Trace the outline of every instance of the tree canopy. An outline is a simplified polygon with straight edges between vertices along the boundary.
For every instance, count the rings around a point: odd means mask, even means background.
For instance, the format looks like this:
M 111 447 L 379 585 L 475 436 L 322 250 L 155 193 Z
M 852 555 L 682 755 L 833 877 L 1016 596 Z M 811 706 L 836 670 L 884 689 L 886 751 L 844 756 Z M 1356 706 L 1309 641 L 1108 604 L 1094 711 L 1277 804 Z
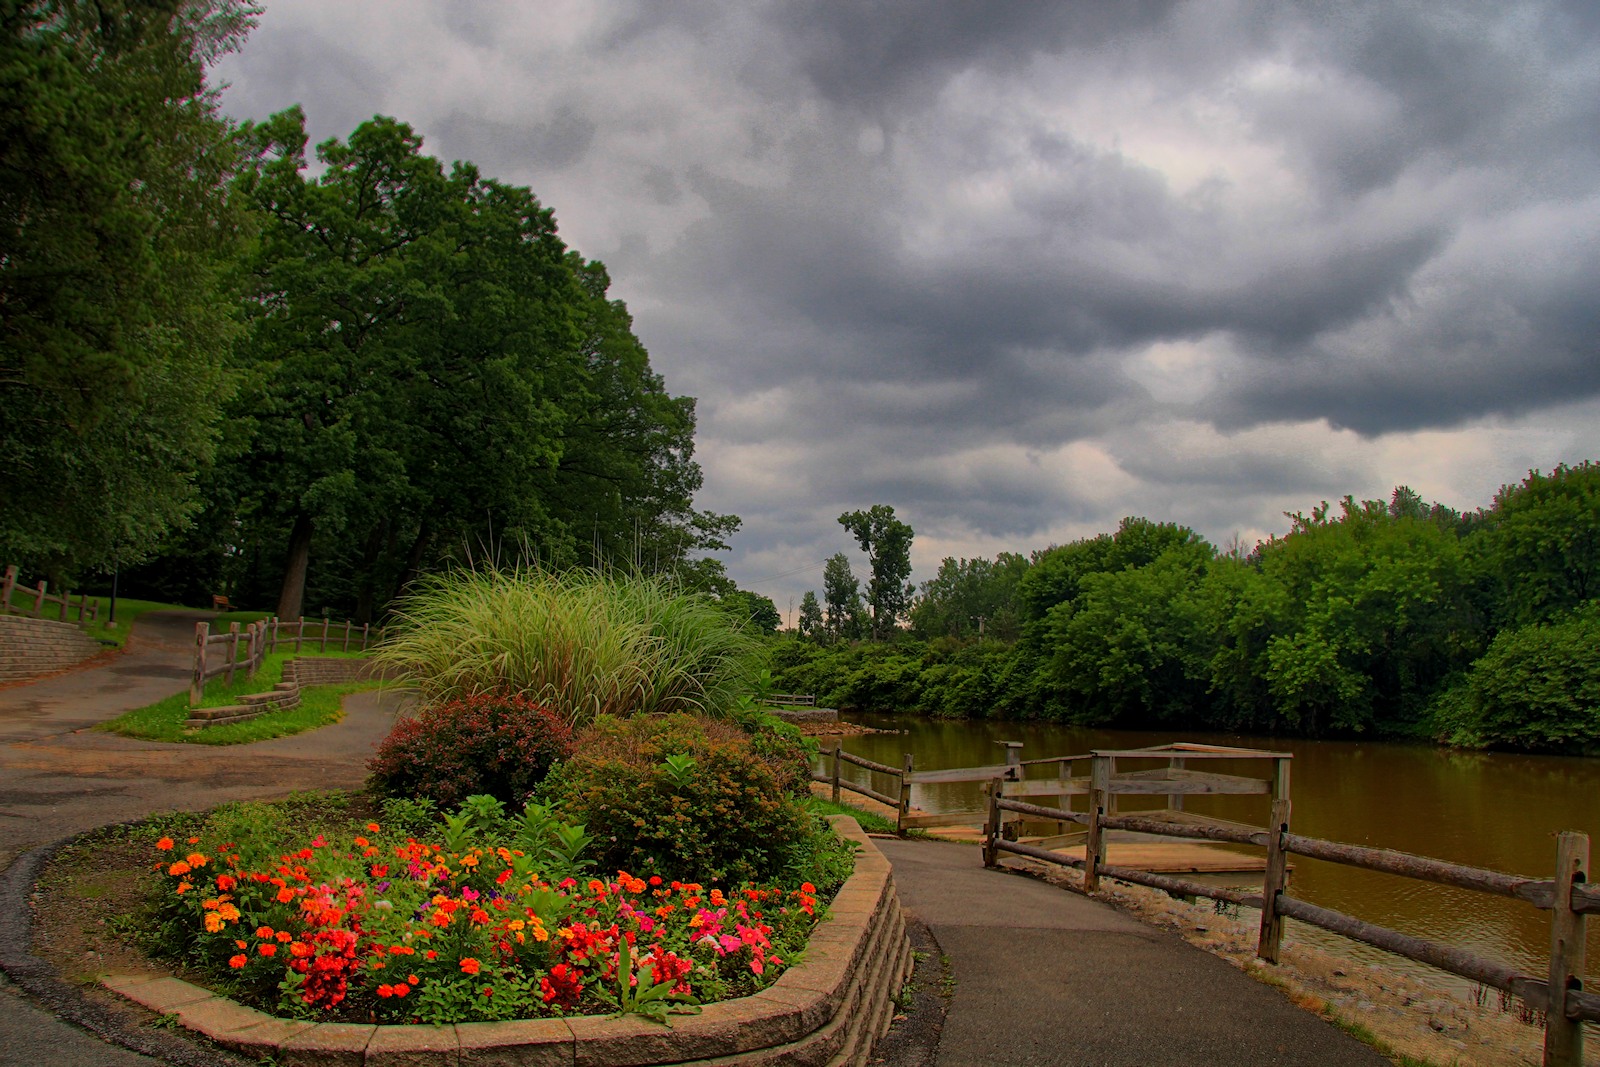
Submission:
M 8 2 L 0 13 L 0 476 L 0 549 L 8 558 L 51 571 L 111 566 L 145 557 L 201 505 L 194 483 L 216 449 L 219 403 L 228 393 L 227 354 L 237 335 L 237 264 L 252 224 L 230 188 L 237 157 L 230 130 L 205 85 L 203 63 L 240 43 L 257 10 L 237 0 L 102 0 L 86 2 Z

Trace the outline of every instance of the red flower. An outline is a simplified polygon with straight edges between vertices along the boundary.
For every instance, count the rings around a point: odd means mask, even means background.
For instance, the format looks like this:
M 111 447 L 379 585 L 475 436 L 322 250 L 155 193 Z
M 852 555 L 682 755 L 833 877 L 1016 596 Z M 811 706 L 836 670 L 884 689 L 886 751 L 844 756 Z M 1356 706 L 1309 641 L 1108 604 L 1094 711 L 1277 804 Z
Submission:
M 476 958 L 467 957 L 460 960 L 460 967 L 463 973 L 470 975 L 475 975 L 479 973 L 481 966 L 480 962 Z

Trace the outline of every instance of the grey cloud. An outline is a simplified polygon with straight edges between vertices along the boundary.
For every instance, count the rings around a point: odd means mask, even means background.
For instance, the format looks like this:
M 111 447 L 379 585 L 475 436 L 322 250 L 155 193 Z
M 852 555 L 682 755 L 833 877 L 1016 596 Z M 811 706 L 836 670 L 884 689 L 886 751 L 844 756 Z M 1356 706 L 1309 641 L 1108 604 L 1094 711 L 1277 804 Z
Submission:
M 548 121 L 530 123 L 495 120 L 460 110 L 454 111 L 437 122 L 440 133 L 432 149 L 448 158 L 472 160 L 490 176 L 512 172 L 530 172 L 536 175 L 571 168 L 584 159 L 594 142 L 598 129 L 597 123 L 573 105 L 564 103 L 556 106 Z

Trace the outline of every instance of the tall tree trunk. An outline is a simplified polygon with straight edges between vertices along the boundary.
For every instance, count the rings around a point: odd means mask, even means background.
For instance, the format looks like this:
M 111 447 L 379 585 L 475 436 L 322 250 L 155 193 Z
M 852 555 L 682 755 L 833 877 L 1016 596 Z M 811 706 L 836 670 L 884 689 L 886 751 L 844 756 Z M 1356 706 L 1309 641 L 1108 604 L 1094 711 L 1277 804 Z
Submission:
M 395 599 L 401 596 L 420 571 L 425 552 L 432 539 L 433 534 L 427 521 L 423 520 L 420 524 L 418 532 L 411 549 L 407 563 L 398 580 L 394 592 Z
M 303 612 L 304 595 L 313 530 L 312 519 L 302 513 L 296 519 L 291 531 L 284 576 L 277 609 L 278 617 L 285 620 L 297 619 Z

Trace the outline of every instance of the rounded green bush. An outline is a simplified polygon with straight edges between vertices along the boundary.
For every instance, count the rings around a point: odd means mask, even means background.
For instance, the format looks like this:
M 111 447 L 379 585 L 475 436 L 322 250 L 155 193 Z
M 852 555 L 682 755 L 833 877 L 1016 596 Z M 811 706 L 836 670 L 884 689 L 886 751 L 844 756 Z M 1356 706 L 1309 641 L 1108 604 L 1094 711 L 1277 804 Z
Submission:
M 603 871 L 624 870 L 636 876 L 728 885 L 779 878 L 808 855 L 819 826 L 797 795 L 793 748 L 778 743 L 766 751 L 736 724 L 678 712 L 671 715 L 600 719 L 577 737 L 574 755 L 548 779 L 545 791 L 570 822 L 583 823 L 594 840 L 596 866 Z

